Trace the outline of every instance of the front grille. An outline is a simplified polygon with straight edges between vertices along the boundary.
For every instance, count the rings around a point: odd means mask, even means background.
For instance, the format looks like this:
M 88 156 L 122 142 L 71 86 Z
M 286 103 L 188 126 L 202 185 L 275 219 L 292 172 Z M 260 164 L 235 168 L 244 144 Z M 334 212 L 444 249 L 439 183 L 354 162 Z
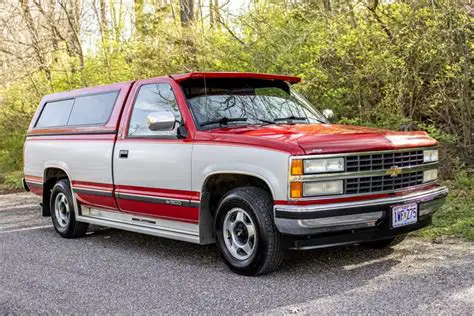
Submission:
M 385 153 L 363 154 L 355 156 L 350 156 L 346 157 L 346 171 L 349 172 L 370 171 L 375 170 L 384 170 L 389 169 L 393 166 L 404 167 L 415 166 L 423 164 L 423 150 L 416 150 L 412 151 L 389 153 Z
M 390 175 L 366 177 L 349 179 L 345 180 L 345 194 L 354 194 L 367 193 L 389 191 L 400 189 L 422 184 L 423 182 L 423 171 L 419 171 L 410 173 L 402 174 L 396 177 L 391 177 Z

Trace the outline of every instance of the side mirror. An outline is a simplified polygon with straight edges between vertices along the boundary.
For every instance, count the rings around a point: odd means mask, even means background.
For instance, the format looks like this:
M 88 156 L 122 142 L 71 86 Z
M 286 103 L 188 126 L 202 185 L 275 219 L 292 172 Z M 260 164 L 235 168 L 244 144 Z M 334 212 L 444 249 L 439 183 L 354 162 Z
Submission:
M 327 119 L 330 119 L 334 117 L 335 115 L 333 111 L 334 110 L 328 109 L 324 109 L 322 113 Z
M 148 128 L 152 131 L 170 131 L 174 129 L 175 127 L 176 119 L 174 114 L 170 111 L 160 111 L 158 112 L 153 112 L 149 114 L 148 114 L 147 118 Z

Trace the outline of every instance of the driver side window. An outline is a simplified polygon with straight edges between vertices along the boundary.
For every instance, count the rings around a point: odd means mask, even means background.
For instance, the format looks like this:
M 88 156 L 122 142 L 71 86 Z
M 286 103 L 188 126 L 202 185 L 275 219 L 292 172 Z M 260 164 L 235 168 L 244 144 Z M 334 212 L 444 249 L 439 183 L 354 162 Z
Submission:
M 174 93 L 170 84 L 166 83 L 160 83 L 156 84 L 149 84 L 141 86 L 134 104 L 129 126 L 128 135 L 132 137 L 143 136 L 176 136 L 179 125 L 178 123 L 172 131 L 153 131 L 148 128 L 148 122 L 147 117 L 149 113 L 166 110 L 174 113 L 176 119 L 179 123 L 181 120 L 181 116 Z

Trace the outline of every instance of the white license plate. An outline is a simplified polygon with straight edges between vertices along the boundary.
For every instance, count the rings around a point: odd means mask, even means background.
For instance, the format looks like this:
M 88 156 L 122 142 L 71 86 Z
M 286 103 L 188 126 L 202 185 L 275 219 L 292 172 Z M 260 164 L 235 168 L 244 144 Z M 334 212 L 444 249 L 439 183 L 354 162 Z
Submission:
M 408 225 L 413 224 L 417 222 L 418 215 L 417 208 L 417 203 L 410 203 L 412 204 L 397 205 L 392 207 L 392 227 L 395 228 Z

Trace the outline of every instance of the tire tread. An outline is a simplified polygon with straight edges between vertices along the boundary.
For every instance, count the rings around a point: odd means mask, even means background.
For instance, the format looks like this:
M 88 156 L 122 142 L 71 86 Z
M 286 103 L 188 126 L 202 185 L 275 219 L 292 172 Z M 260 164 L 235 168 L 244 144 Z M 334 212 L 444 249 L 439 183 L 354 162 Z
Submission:
M 55 229 L 62 237 L 67 238 L 78 238 L 83 236 L 86 234 L 89 224 L 83 222 L 79 222 L 75 219 L 74 206 L 72 203 L 73 210 L 72 208 L 72 212 L 68 229 L 64 232 L 60 232 L 56 227 L 56 225 L 54 225 Z M 52 190 L 50 205 L 51 205 L 53 224 L 54 224 L 54 208 L 53 203 L 55 196 L 55 191 L 59 190 L 66 194 L 68 199 L 73 203 L 72 193 L 71 186 L 70 188 L 69 180 L 64 178 L 57 181 Z
M 238 197 L 253 209 L 258 211 L 261 222 L 261 227 L 265 230 L 264 234 L 268 243 L 267 254 L 262 263 L 251 275 L 255 276 L 265 274 L 274 271 L 279 267 L 283 260 L 284 254 L 284 250 L 282 246 L 282 237 L 274 224 L 273 209 L 273 201 L 269 193 L 261 188 L 253 187 L 241 187 L 230 190 L 227 194 L 226 193 L 219 204 L 219 209 L 226 200 L 230 198 Z

